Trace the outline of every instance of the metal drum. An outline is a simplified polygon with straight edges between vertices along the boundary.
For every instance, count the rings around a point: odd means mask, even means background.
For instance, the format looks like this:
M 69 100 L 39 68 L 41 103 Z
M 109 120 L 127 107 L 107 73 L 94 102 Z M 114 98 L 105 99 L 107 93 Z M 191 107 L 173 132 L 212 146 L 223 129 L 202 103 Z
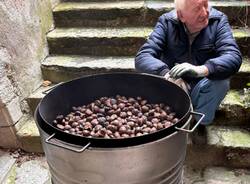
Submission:
M 49 140 L 50 135 L 47 134 L 39 125 L 43 121 L 36 112 L 36 120 L 41 137 L 43 147 L 50 170 L 52 178 L 54 184 L 124 184 L 182 184 L 182 170 L 183 162 L 185 158 L 187 142 L 187 133 L 181 131 L 177 131 L 170 135 L 161 139 L 148 143 L 135 146 L 119 148 L 105 148 L 89 147 L 81 152 L 81 147 L 64 142 L 56 139 L 52 140 Z M 184 128 L 188 127 L 192 118 L 191 115 L 189 119 L 183 127 Z M 63 147 L 56 146 L 46 143 L 48 140 L 53 142 Z
M 174 84 L 159 77 L 146 74 L 124 73 L 113 73 L 89 76 L 73 80 L 60 85 L 48 93 L 41 101 L 36 110 L 35 117 L 40 133 L 43 147 L 50 169 L 53 183 L 56 184 L 159 184 L 178 184 L 182 183 L 182 167 L 186 152 L 188 133 L 193 132 L 205 115 L 196 112 L 192 112 L 192 107 L 190 98 L 183 90 Z M 72 107 L 89 103 L 102 96 L 114 96 L 118 94 L 131 97 L 141 96 L 146 99 L 151 103 L 164 103 L 172 107 L 179 120 L 177 123 L 167 128 L 145 135 L 126 138 L 118 138 L 112 139 L 87 137 L 65 133 L 52 125 L 53 119 L 59 114 L 65 114 L 69 113 Z M 190 130 L 189 126 L 193 115 L 202 116 L 195 126 Z

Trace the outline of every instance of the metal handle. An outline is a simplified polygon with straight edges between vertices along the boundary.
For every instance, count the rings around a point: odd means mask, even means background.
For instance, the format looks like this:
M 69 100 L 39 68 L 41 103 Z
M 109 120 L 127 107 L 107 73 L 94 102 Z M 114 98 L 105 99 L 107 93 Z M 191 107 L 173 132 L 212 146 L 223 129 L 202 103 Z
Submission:
M 52 140 L 56 134 L 57 133 L 54 133 L 46 139 L 45 142 L 52 145 L 62 148 L 75 152 L 80 153 L 84 151 L 91 143 L 90 142 L 88 143 L 84 146 L 78 149 L 77 148 L 73 146 L 68 144 L 69 143 L 59 144 L 52 142 L 50 142 L 51 138 Z M 65 144 L 68 146 L 63 145 Z
M 190 111 L 191 115 L 200 115 L 201 117 L 199 120 L 191 130 L 182 128 L 174 127 L 178 130 L 183 131 L 188 133 L 192 133 L 201 122 L 205 116 L 205 114 L 197 112 L 195 112 L 191 111 L 191 113 Z
M 61 83 L 56 84 L 53 86 L 43 91 L 42 94 L 46 94 L 44 95 L 48 94 L 48 92 L 52 90 L 63 83 L 64 82 L 59 82 Z

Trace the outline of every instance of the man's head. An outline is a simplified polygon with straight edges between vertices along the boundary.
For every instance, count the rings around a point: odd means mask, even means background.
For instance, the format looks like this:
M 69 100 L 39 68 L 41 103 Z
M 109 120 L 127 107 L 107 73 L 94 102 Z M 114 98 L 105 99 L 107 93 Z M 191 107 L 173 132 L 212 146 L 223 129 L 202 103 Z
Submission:
M 208 7 L 208 0 L 175 0 L 175 6 L 178 18 L 181 22 L 183 22 L 191 33 L 197 32 L 204 28 L 208 25 L 208 18 L 209 14 Z

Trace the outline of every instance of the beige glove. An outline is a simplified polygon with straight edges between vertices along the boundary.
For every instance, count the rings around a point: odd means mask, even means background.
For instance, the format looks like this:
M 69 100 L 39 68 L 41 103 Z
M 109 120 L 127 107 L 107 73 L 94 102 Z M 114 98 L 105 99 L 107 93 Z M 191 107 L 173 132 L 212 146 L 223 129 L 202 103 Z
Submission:
M 190 88 L 189 84 L 188 84 L 181 78 L 176 79 L 171 77 L 169 74 L 170 73 L 165 74 L 164 78 L 169 81 L 177 85 L 183 89 L 187 94 L 188 92 L 191 88 Z

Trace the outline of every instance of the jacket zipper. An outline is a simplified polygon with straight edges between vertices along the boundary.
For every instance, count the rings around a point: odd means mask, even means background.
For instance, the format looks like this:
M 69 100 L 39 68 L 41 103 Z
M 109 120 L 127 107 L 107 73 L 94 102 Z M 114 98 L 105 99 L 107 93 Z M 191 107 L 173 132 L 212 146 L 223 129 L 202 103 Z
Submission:
M 189 58 L 189 62 L 193 63 L 192 62 L 192 55 L 191 51 L 192 43 L 190 43 L 190 40 L 188 36 L 189 46 L 189 52 L 188 56 Z
M 197 51 L 200 51 L 205 50 L 210 48 L 213 49 L 214 47 L 211 43 L 210 45 L 206 45 L 201 48 L 197 49 Z

